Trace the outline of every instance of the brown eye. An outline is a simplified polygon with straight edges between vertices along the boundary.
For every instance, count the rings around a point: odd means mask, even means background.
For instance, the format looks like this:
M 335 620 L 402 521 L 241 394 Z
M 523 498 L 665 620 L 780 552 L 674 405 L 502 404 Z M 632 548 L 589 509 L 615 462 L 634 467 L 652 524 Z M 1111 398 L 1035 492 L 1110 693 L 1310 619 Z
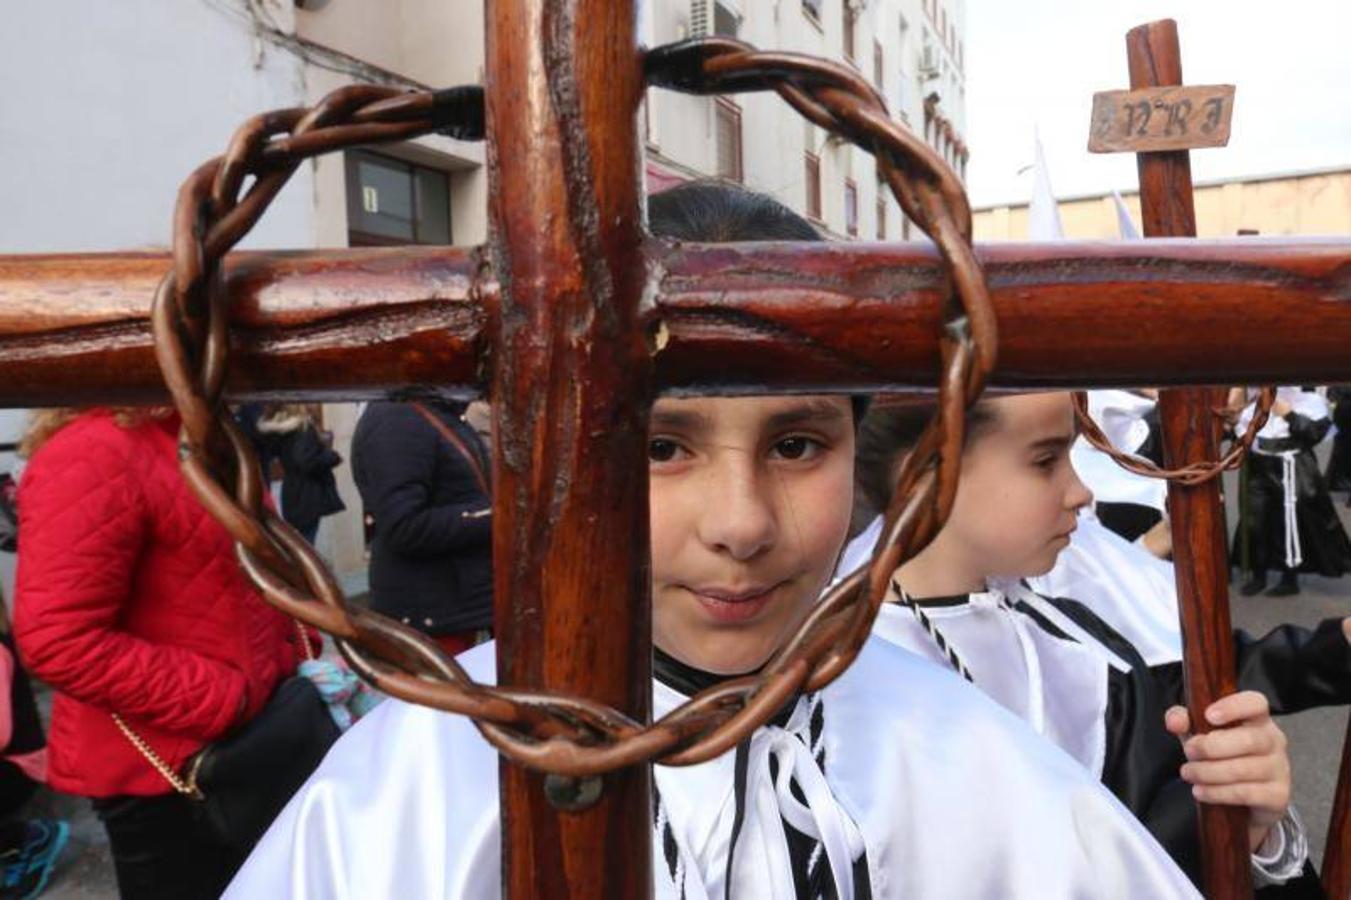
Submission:
M 774 445 L 774 452 L 780 458 L 787 460 L 801 460 L 809 458 L 821 449 L 820 443 L 808 437 L 798 436 L 782 439 Z
M 649 442 L 649 461 L 654 462 L 668 462 L 674 459 L 679 449 L 678 445 L 673 441 L 665 439 L 654 439 Z

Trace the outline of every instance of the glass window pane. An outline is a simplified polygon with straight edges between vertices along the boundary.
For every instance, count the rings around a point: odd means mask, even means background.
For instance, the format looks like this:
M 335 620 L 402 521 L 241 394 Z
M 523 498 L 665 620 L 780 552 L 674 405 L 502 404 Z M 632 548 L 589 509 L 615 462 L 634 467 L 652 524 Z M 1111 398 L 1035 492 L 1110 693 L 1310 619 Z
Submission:
M 370 158 L 360 158 L 357 164 L 358 195 L 356 207 L 358 214 L 353 227 L 357 230 L 379 235 L 413 240 L 413 207 L 411 175 L 405 167 Z
M 719 101 L 716 105 L 716 155 L 717 173 L 721 177 L 737 181 L 742 180 L 741 157 L 741 123 L 740 112 L 734 107 Z
M 420 244 L 451 244 L 451 229 L 448 180 L 446 173 L 434 170 L 420 168 L 416 170 L 417 192 L 417 239 Z
M 808 153 L 805 157 L 805 166 L 806 200 L 807 214 L 811 217 L 819 220 L 821 216 L 821 195 L 819 161 L 815 155 Z
M 716 35 L 734 38 L 738 36 L 738 30 L 739 22 L 738 17 L 721 3 L 715 3 L 714 22 L 714 31 Z

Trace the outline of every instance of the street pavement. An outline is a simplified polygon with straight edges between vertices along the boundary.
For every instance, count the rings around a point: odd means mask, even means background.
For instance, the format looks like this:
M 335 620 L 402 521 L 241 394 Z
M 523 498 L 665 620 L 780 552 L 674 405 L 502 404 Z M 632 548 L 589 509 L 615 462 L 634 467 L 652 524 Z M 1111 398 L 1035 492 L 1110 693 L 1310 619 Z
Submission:
M 1315 865 L 1321 863 L 1348 717 L 1347 708 L 1316 710 L 1283 718 L 1279 722 L 1289 737 L 1295 789 L 1295 804 L 1307 825 Z M 85 800 L 45 793 L 35 800 L 33 814 L 57 815 L 71 820 L 72 838 L 43 897 L 52 900 L 116 900 L 117 894 L 107 842 L 103 831 Z M 1231 607 L 1234 625 L 1259 635 L 1282 622 L 1310 626 L 1325 618 L 1351 616 L 1351 578 L 1335 579 L 1303 577 L 1300 594 L 1290 598 L 1240 597 L 1235 589 Z M 1343 517 L 1351 526 L 1351 518 L 1343 507 Z

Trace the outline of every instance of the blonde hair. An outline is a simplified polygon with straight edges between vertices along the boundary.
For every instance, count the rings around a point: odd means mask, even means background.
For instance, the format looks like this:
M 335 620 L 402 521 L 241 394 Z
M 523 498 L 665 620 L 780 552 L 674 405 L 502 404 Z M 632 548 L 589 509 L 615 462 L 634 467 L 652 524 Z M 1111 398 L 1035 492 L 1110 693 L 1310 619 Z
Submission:
M 94 409 L 84 409 L 66 407 L 35 410 L 31 415 L 27 429 L 20 443 L 18 452 L 21 457 L 28 458 L 61 429 L 83 415 L 99 411 Z M 111 414 L 117 424 L 125 428 L 133 428 L 147 421 L 166 418 L 173 413 L 172 407 L 113 407 L 102 410 Z

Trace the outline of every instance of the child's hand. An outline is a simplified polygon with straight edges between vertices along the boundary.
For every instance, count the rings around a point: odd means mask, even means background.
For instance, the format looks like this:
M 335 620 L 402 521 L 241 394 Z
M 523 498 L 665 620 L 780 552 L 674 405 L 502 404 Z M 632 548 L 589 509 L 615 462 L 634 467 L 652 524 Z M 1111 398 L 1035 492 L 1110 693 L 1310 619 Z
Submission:
M 1344 635 L 1349 643 L 1351 643 L 1351 616 L 1350 616 L 1343 619 L 1342 628 Z
M 1181 778 L 1192 784 L 1195 797 L 1205 803 L 1246 806 L 1250 809 L 1249 834 L 1251 849 L 1255 851 L 1271 829 L 1286 813 L 1291 798 L 1291 771 L 1285 735 L 1270 717 L 1267 698 L 1258 692 L 1244 691 L 1224 697 L 1205 710 L 1206 720 L 1217 729 L 1202 735 L 1191 735 L 1190 718 L 1185 707 L 1176 706 L 1166 711 L 1165 722 L 1168 731 L 1181 739 L 1188 762 L 1181 767 Z

